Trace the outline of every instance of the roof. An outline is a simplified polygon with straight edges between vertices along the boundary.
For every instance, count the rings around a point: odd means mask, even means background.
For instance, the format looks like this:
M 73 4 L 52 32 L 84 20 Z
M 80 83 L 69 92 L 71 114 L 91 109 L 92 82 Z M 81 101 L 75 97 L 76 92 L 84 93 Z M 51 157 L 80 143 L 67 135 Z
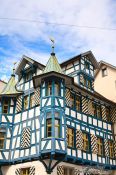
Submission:
M 12 73 L 11 77 L 3 90 L 0 94 L 0 96 L 13 96 L 11 97 L 16 96 L 17 96 L 23 93 L 23 92 L 16 89 L 15 75 L 13 74 Z
M 102 66 L 105 65 L 103 66 L 107 66 L 111 68 L 116 70 L 116 66 L 113 65 L 102 60 L 99 62 L 99 68 L 100 69 L 96 70 L 95 74 L 95 78 L 99 72 L 100 71 Z
M 1 80 L 0 81 L 1 82 L 5 84 L 7 84 L 5 81 Z
M 85 56 L 87 56 L 88 55 L 90 59 L 90 60 L 94 66 L 96 70 L 97 69 L 99 68 L 99 65 L 96 59 L 91 51 L 87 51 L 87 52 L 79 54 L 80 55 L 74 56 L 74 57 L 69 59 L 64 62 L 63 62 L 59 65 L 61 65 L 61 67 L 65 66 L 73 61 L 77 61 L 75 60 L 80 59 L 80 57 Z
M 55 71 L 54 72 L 62 73 L 62 70 L 55 55 L 55 53 L 51 53 L 51 55 L 49 59 L 43 72 L 44 73 Z
M 18 76 L 19 75 L 22 69 L 23 68 L 24 68 L 27 63 L 35 65 L 37 65 L 41 70 L 45 68 L 45 65 L 42 64 L 36 61 L 31 58 L 24 55 L 23 55 L 21 60 L 18 65 L 15 72 Z

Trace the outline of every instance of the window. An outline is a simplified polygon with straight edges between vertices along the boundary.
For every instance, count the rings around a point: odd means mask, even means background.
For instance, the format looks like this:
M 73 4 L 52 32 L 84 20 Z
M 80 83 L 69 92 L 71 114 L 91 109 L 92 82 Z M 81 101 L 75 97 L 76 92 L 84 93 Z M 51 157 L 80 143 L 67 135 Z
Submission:
M 113 141 L 109 140 L 108 142 L 109 148 L 109 155 L 112 159 L 114 157 L 114 153 L 113 149 L 114 151 L 113 145 Z
M 24 99 L 24 110 L 28 108 L 28 96 L 25 96 Z
M 89 63 L 87 62 L 85 62 L 85 69 L 88 69 L 89 71 Z
M 91 84 L 91 80 L 88 79 L 84 77 L 84 78 L 83 82 L 84 80 L 83 84 L 84 86 L 90 89 L 92 88 Z
M 102 71 L 102 77 L 108 76 L 107 75 L 107 68 L 103 68 Z
M 85 151 L 89 151 L 89 138 L 88 134 L 84 133 L 83 134 L 83 150 Z
M 55 119 L 55 137 L 58 138 L 60 137 L 60 120 L 59 119 Z
M 31 168 L 22 168 L 21 171 L 21 175 L 29 175 L 30 169 Z
M 73 168 L 65 167 L 64 168 L 64 175 L 73 175 L 74 173 L 74 169 Z
M 34 94 L 31 94 L 30 97 L 30 108 L 34 106 Z
M 90 90 L 91 88 L 91 81 L 89 80 L 87 80 L 87 86 Z
M 47 96 L 48 96 L 52 95 L 52 82 L 48 82 L 47 87 Z
M 69 147 L 74 147 L 74 129 L 70 128 L 67 128 L 67 140 L 68 138 L 67 143 Z
M 0 128 L 0 149 L 3 149 L 4 148 L 4 144 L 6 132 L 6 129 L 4 128 Z
M 60 137 L 60 120 L 59 119 L 55 119 L 55 125 L 54 123 L 55 131 L 55 137 L 58 138 Z M 46 124 L 47 127 L 46 132 L 47 130 L 47 135 L 46 133 L 47 137 L 52 137 L 52 119 L 50 118 L 51 119 L 47 119 L 47 126 Z M 51 113 L 47 113 L 49 114 L 47 116 L 51 115 Z
M 52 137 L 52 119 L 47 119 L 47 131 L 46 129 L 47 133 L 47 137 Z
M 101 118 L 101 109 L 100 105 L 96 105 L 96 116 L 99 118 Z
M 101 138 L 97 138 L 98 151 L 98 155 L 103 156 L 104 154 L 104 150 L 103 152 L 104 148 L 103 139 Z
M 59 96 L 60 94 L 60 84 L 57 82 L 55 82 L 54 87 L 54 94 L 55 96 Z
M 3 103 L 3 108 L 2 112 L 6 114 L 8 113 L 8 108 L 9 104 L 7 99 L 5 99 Z
M 75 102 L 76 106 L 76 110 L 79 111 L 81 111 L 81 100 L 79 96 L 76 96 L 76 101 Z
M 70 96 L 70 107 L 73 108 L 74 108 L 74 94 L 71 93 Z
M 30 72 L 28 73 L 27 73 L 25 77 L 25 81 L 27 81 L 31 79 L 32 77 L 32 73 Z
M 92 105 L 93 115 L 97 117 L 97 118 L 101 118 L 101 114 L 102 116 L 101 111 L 101 106 L 97 104 L 96 105 L 93 101 Z
M 107 106 L 106 108 L 106 113 L 107 121 L 110 122 L 111 121 L 110 118 L 110 110 Z

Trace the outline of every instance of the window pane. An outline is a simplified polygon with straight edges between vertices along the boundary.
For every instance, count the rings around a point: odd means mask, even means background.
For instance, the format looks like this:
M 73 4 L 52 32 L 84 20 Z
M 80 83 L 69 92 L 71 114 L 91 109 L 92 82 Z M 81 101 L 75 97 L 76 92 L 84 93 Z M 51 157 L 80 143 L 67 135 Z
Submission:
M 54 95 L 59 96 L 60 94 L 60 87 L 59 83 L 55 83 L 54 88 Z
M 28 107 L 28 96 L 25 96 L 24 99 L 24 109 L 27 109 Z
M 60 120 L 56 120 L 55 118 L 55 137 L 60 137 Z
M 3 149 L 4 147 L 5 134 L 7 133 L 4 132 L 0 132 L 0 149 Z
M 69 147 L 74 147 L 74 129 L 70 128 L 67 128 L 67 138 L 68 136 L 67 140 L 68 138 L 67 143 Z
M 81 103 L 80 97 L 78 96 L 76 96 L 76 110 L 80 111 Z
M 34 94 L 31 94 L 30 97 L 30 108 L 34 106 Z
M 74 108 L 74 94 L 71 94 L 70 97 L 70 107 Z
M 47 96 L 53 95 L 52 94 L 52 82 L 48 82 L 47 91 Z
M 47 119 L 47 130 L 45 131 L 47 131 L 46 135 L 48 136 L 46 137 L 51 137 L 52 135 L 52 120 L 51 119 Z

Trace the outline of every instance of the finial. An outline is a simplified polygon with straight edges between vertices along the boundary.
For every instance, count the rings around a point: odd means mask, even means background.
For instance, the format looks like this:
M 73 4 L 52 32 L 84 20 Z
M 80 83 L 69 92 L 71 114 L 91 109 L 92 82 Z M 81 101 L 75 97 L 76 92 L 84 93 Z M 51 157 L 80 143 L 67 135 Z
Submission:
M 55 42 L 53 38 L 50 38 L 50 39 L 52 43 L 52 53 L 54 53 L 54 44 Z
M 15 72 L 15 66 L 17 62 L 14 62 L 13 65 L 14 65 L 13 68 L 13 76 Z

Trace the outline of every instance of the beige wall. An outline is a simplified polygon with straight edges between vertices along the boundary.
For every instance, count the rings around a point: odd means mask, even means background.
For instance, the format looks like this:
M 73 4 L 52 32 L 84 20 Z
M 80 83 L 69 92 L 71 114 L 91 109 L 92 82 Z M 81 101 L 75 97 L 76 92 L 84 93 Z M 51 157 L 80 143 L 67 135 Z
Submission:
M 43 165 L 40 161 L 33 161 L 31 162 L 18 164 L 9 166 L 6 166 L 2 167 L 2 169 L 3 175 L 15 175 L 15 170 L 19 168 L 24 168 L 34 166 L 35 168 L 35 175 L 47 175 L 47 174 Z M 78 170 L 83 171 L 84 167 L 85 168 L 84 166 L 80 166 L 68 163 L 60 162 L 62 163 L 58 164 L 58 166 L 62 166 L 70 168 L 76 168 Z M 109 171 L 106 172 L 105 170 L 104 173 L 101 174 L 108 175 L 112 175 L 112 173 L 114 173 L 113 175 L 116 175 L 115 172 Z M 51 174 L 52 175 L 57 175 L 57 167 L 55 167 L 55 168 Z M 84 175 L 81 171 L 80 175 Z M 69 173 L 66 175 L 70 175 Z
M 116 70 L 109 67 L 107 67 L 107 71 L 108 75 L 104 77 L 102 77 L 102 71 L 103 65 L 101 69 L 102 70 L 100 70 L 95 79 L 95 84 L 94 82 L 95 90 L 96 91 L 104 96 L 109 99 L 115 102 L 116 102 L 116 83 L 115 85 L 116 77 Z

